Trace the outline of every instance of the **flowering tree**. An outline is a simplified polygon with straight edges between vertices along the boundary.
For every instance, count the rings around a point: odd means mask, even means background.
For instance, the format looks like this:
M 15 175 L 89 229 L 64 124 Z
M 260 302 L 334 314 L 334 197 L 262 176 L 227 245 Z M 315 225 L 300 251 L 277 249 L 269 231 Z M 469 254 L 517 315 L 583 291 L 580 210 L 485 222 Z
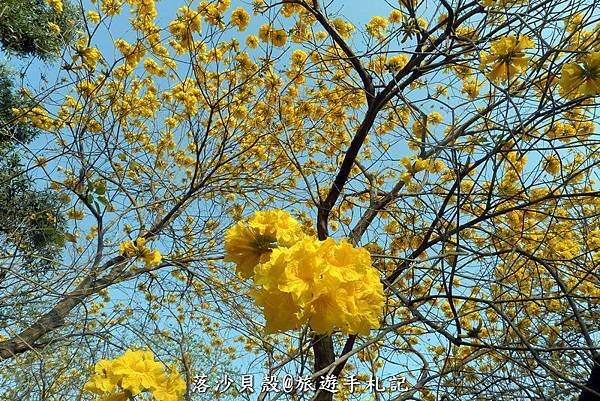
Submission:
M 160 400 L 202 397 L 252 397 L 234 385 L 218 393 L 194 393 L 194 376 L 260 372 L 267 376 L 311 376 L 316 392 L 257 387 L 258 398 L 366 399 L 372 397 L 398 400 L 599 399 L 600 387 L 598 262 L 600 245 L 598 170 L 597 97 L 600 93 L 600 27 L 594 1 L 505 0 L 377 2 L 371 15 L 352 15 L 348 2 L 311 0 L 255 1 L 250 5 L 226 0 L 159 3 L 152 0 L 100 0 L 84 5 L 86 23 L 51 88 L 26 88 L 23 92 L 37 107 L 13 109 L 16 123 L 29 123 L 48 133 L 46 143 L 30 149 L 35 158 L 30 168 L 62 197 L 72 223 L 67 237 L 71 243 L 55 270 L 37 270 L 24 263 L 29 253 L 18 248 L 3 255 L 0 357 L 9 399 L 100 397 L 113 400 L 149 396 Z M 372 395 L 369 386 L 332 388 L 334 383 L 352 377 L 364 382 L 402 377 L 402 384 Z M 97 364 L 89 383 L 77 370 Z M 43 380 L 31 386 L 30 372 L 42 372 Z M 167 372 L 154 358 L 179 368 Z

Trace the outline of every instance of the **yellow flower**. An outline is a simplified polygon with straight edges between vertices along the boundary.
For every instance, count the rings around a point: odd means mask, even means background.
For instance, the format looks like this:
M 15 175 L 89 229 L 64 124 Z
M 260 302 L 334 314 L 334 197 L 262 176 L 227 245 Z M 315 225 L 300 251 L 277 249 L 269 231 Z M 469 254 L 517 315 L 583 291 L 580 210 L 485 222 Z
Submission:
M 160 252 L 157 250 L 152 250 L 154 251 L 146 252 L 142 255 L 142 259 L 143 259 L 146 265 L 154 265 L 158 264 L 162 260 L 162 256 Z
M 370 20 L 366 27 L 368 34 L 376 38 L 382 38 L 387 27 L 388 22 L 386 18 L 381 16 L 373 16 Z
M 557 156 L 551 155 L 546 158 L 546 162 L 544 168 L 544 170 L 552 175 L 557 175 L 560 171 L 561 167 L 561 163 Z
M 402 22 L 402 18 L 403 16 L 401 12 L 402 11 L 396 10 L 395 9 L 391 11 L 388 20 L 389 18 L 389 22 L 394 23 L 398 23 Z
M 277 29 L 272 32 L 271 36 L 271 40 L 274 46 L 278 46 L 279 47 L 284 46 L 287 40 L 287 32 L 283 29 Z
M 389 70 L 393 72 L 397 72 L 401 70 L 406 64 L 408 61 L 408 59 L 406 55 L 397 55 L 390 58 L 386 61 L 386 66 Z
M 149 58 L 144 61 L 144 69 L 150 74 L 162 77 L 166 76 L 166 70 L 158 65 L 158 63 L 154 60 Z
M 434 111 L 429 114 L 427 118 L 427 121 L 434 125 L 440 124 L 443 120 L 443 116 L 438 112 L 436 112 Z
M 251 291 L 250 294 L 254 299 L 256 305 L 262 308 L 266 322 L 265 333 L 275 333 L 281 331 L 285 331 L 298 328 L 305 321 L 301 320 L 302 315 L 301 312 L 295 304 L 291 294 L 275 290 L 271 291 Z M 286 304 L 286 308 L 281 306 Z
M 158 387 L 152 392 L 154 396 L 157 400 L 164 401 L 177 401 L 182 399 L 186 389 L 186 385 L 185 381 L 181 377 L 176 369 L 172 369 L 171 374 L 163 379 L 163 381 L 159 383 Z
M 158 383 L 163 380 L 164 372 L 163 365 L 155 361 L 152 353 L 148 351 L 137 351 L 127 350 L 125 354 L 114 360 L 112 367 L 112 371 L 114 375 L 121 377 L 120 386 L 124 389 L 130 391 L 132 395 L 136 395 L 145 390 L 152 390 L 156 388 Z
M 266 42 L 270 39 L 273 29 L 269 24 L 263 24 L 259 29 L 258 36 L 261 41 Z
M 60 13 L 63 11 L 63 1 L 61 0 L 46 0 L 47 3 L 55 12 Z
M 529 59 L 525 54 L 524 50 L 534 47 L 534 43 L 528 36 L 508 36 L 496 40 L 492 42 L 490 52 L 482 52 L 481 57 L 481 69 L 491 65 L 491 69 L 486 75 L 493 81 L 502 81 L 513 77 L 517 74 L 523 72 L 527 67 Z
M 241 7 L 234 9 L 231 15 L 231 24 L 238 27 L 238 31 L 244 31 L 247 27 L 251 18 L 245 9 Z
M 258 42 L 259 44 L 258 37 L 254 35 L 249 35 L 246 39 L 246 43 L 248 47 L 253 49 L 258 47 Z
M 330 333 L 337 329 L 346 334 L 353 333 L 368 334 L 370 330 L 378 326 L 383 304 L 383 288 L 377 271 L 372 267 L 369 252 L 362 248 L 355 248 L 345 240 L 338 243 L 330 238 L 322 242 L 307 236 L 291 247 L 274 249 L 269 260 L 258 265 L 255 269 L 254 282 L 257 288 L 250 292 L 257 305 L 263 308 L 266 324 L 266 331 L 270 333 L 298 328 L 302 324 L 307 322 L 316 333 Z
M 463 80 L 463 84 L 461 89 L 461 93 L 466 94 L 468 98 L 472 100 L 476 99 L 479 95 L 483 83 L 478 82 L 476 78 L 471 78 Z
M 48 22 L 47 24 L 49 29 L 56 35 L 58 35 L 61 33 L 61 29 L 60 26 L 52 22 Z
M 306 53 L 303 50 L 297 49 L 292 52 L 292 53 L 291 57 L 292 65 L 296 66 L 300 66 L 306 61 L 308 57 Z
M 87 17 L 92 23 L 97 24 L 100 22 L 100 15 L 96 12 L 91 10 L 87 12 Z
M 178 20 L 184 22 L 186 26 L 186 28 L 193 32 L 197 32 L 201 30 L 201 14 L 197 11 L 193 10 L 188 7 L 184 6 L 185 7 L 180 7 L 177 11 L 178 16 L 177 17 Z
M 259 263 L 268 260 L 271 251 L 278 246 L 288 247 L 294 244 L 304 236 L 300 224 L 286 212 L 282 210 L 258 211 L 249 218 L 247 222 L 241 221 L 229 229 L 225 235 L 225 246 L 226 256 L 224 260 L 236 263 L 237 272 L 244 278 L 252 277 L 254 268 Z
M 96 400 L 97 401 L 127 401 L 131 400 L 131 394 L 127 391 L 122 391 L 124 392 L 120 392 L 104 396 Z
M 576 63 L 568 63 L 563 65 L 561 77 L 559 82 L 562 96 L 574 97 L 580 95 L 579 94 L 593 96 L 600 94 L 600 52 L 590 52 L 581 58 L 581 65 Z
M 100 394 L 113 391 L 118 384 L 118 377 L 115 376 L 112 371 L 112 361 L 102 359 L 94 367 L 95 374 L 84 386 L 84 390 Z
M 140 237 L 133 241 L 129 240 L 124 242 L 120 244 L 120 255 L 128 257 L 138 257 L 142 259 L 147 266 L 157 264 L 162 260 L 162 256 L 158 250 L 154 250 L 152 251 L 145 245 L 146 241 L 144 237 Z
M 406 169 L 410 173 L 414 174 L 424 170 L 428 168 L 429 164 L 430 164 L 428 160 L 413 156 L 412 158 L 406 157 L 402 158 L 401 163 Z
M 82 210 L 76 209 L 69 209 L 67 212 L 67 216 L 72 219 L 77 220 L 82 220 L 85 216 L 84 212 Z
M 355 28 L 351 23 L 340 18 L 337 18 L 330 21 L 331 24 L 342 38 L 347 39 L 351 38 L 353 31 L 354 33 Z
M 97 62 L 101 58 L 101 54 L 96 47 L 88 47 L 86 48 L 80 48 L 77 50 L 77 54 L 74 58 L 74 61 L 77 61 L 78 58 L 81 57 L 83 66 L 92 71 L 95 70 Z
M 151 392 L 155 399 L 162 401 L 182 401 L 185 390 L 185 383 L 175 368 L 167 375 L 163 365 L 154 360 L 154 355 L 149 351 L 137 351 L 127 350 L 124 354 L 112 360 L 102 360 L 95 365 L 94 374 L 84 386 L 84 390 L 104 396 L 98 400 L 107 401 L 124 401 L 144 392 Z

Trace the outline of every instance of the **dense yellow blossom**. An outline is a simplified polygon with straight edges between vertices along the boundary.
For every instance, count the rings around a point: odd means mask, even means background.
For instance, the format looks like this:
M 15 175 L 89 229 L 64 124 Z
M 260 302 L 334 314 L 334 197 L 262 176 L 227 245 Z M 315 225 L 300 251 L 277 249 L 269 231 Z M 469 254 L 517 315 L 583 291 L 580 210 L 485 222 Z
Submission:
M 462 84 L 461 93 L 466 94 L 470 100 L 475 100 L 479 95 L 483 83 L 478 81 L 477 78 L 469 78 L 464 80 L 463 80 Z
M 158 250 L 151 250 L 145 245 L 146 241 L 144 237 L 140 237 L 135 240 L 126 241 L 120 244 L 120 254 L 127 257 L 139 257 L 144 261 L 146 265 L 153 265 L 158 264 L 162 260 L 162 256 Z
M 369 252 L 363 248 L 355 248 L 345 240 L 338 242 L 330 238 L 320 241 L 303 233 L 300 224 L 286 212 L 281 210 L 257 212 L 246 221 L 239 222 L 225 234 L 226 261 L 236 262 L 238 273 L 243 277 L 253 279 L 254 287 L 251 292 L 256 304 L 263 309 L 266 322 L 266 332 L 271 333 L 298 328 L 307 322 L 316 333 L 330 333 L 338 329 L 345 333 L 367 334 L 373 328 L 378 327 L 384 299 L 379 274 L 372 266 Z
M 234 9 L 231 15 L 231 24 L 238 27 L 238 31 L 244 31 L 247 27 L 251 18 L 245 9 L 241 7 Z
M 259 41 L 257 36 L 253 35 L 249 35 L 246 39 L 246 43 L 249 48 L 257 48 L 258 46 Z
M 63 2 L 62 0 L 46 0 L 47 3 L 55 12 L 60 13 L 62 12 L 64 7 Z
M 100 22 L 100 15 L 96 12 L 91 10 L 86 13 L 87 17 L 92 23 L 96 24 Z
M 304 236 L 300 224 L 286 212 L 281 210 L 258 211 L 246 221 L 241 221 L 229 229 L 225 236 L 225 249 L 227 254 L 224 260 L 236 263 L 238 274 L 245 278 L 251 277 L 255 266 L 259 263 L 268 260 L 269 255 L 273 249 L 279 246 L 286 247 L 291 246 Z
M 526 70 L 530 58 L 525 55 L 524 50 L 534 47 L 534 43 L 528 36 L 508 36 L 496 40 L 492 42 L 490 52 L 482 52 L 481 57 L 481 67 L 484 68 L 491 65 L 491 70 L 486 74 L 492 81 L 501 81 L 513 78 L 518 74 Z
M 60 26 L 52 22 L 48 22 L 47 25 L 50 30 L 53 34 L 58 35 L 61 33 L 61 29 Z
M 568 63 L 562 66 L 562 74 L 559 82 L 562 94 L 566 96 L 588 95 L 592 96 L 600 94 L 600 51 L 596 52 L 591 52 L 582 57 L 581 61 L 581 65 L 577 63 Z
M 386 62 L 386 67 L 392 72 L 397 72 L 401 70 L 407 63 L 409 58 L 405 55 L 395 55 L 397 56 L 390 57 Z
M 353 24 L 340 18 L 337 18 L 330 21 L 332 26 L 334 27 L 337 32 L 342 38 L 346 39 L 350 38 L 355 30 L 355 28 Z
M 284 46 L 287 41 L 287 32 L 283 29 L 277 29 L 271 32 L 271 40 L 273 44 L 274 45 L 279 47 Z
M 369 22 L 366 26 L 367 32 L 372 36 L 379 39 L 383 38 L 385 32 L 387 28 L 388 22 L 386 18 L 381 16 L 373 16 Z
M 388 18 L 390 23 L 398 23 L 402 22 L 402 19 L 403 15 L 401 11 L 395 9 L 391 11 Z
M 546 162 L 544 166 L 544 170 L 549 173 L 553 175 L 557 175 L 560 171 L 561 165 L 559 158 L 553 155 L 547 157 Z
M 193 33 L 201 31 L 201 14 L 197 11 L 193 10 L 188 7 L 180 7 L 177 11 L 177 18 L 169 24 L 169 32 L 173 34 L 175 40 L 171 42 L 178 53 L 183 53 L 191 50 L 194 46 Z
M 338 243 L 331 238 L 321 241 L 311 237 L 306 237 L 289 248 L 280 248 L 274 249 L 268 261 L 257 266 L 255 270 L 254 282 L 257 288 L 251 293 L 257 304 L 263 308 L 267 326 L 267 332 L 283 331 L 296 328 L 306 321 L 316 333 L 330 333 L 337 329 L 346 334 L 351 333 L 368 334 L 371 329 L 378 327 L 383 304 L 383 289 L 378 273 L 372 266 L 369 252 L 362 248 L 355 248 L 344 239 Z
M 84 390 L 103 396 L 101 400 L 125 400 L 144 392 L 150 392 L 157 401 L 177 401 L 182 400 L 186 384 L 175 369 L 168 376 L 162 364 L 154 360 L 154 355 L 149 351 L 137 351 L 127 350 L 124 354 L 112 360 L 103 359 L 94 366 L 94 374 L 84 386 Z
M 77 50 L 77 54 L 73 57 L 73 61 L 77 62 L 80 57 L 82 61 L 82 65 L 91 71 L 95 70 L 97 62 L 101 59 L 102 56 L 98 49 L 94 47 L 81 47 Z

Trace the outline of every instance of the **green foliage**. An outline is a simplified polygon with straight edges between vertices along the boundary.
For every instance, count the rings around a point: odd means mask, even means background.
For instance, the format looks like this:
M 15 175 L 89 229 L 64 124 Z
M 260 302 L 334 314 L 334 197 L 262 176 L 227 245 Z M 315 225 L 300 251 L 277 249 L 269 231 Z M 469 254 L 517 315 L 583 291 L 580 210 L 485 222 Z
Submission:
M 77 24 L 79 9 L 66 1 L 62 12 L 56 12 L 42 0 L 1 0 L 0 5 L 0 45 L 7 53 L 22 56 L 31 56 L 38 57 L 44 60 L 50 60 L 59 55 L 60 49 L 65 47 L 73 38 Z M 57 34 L 49 28 L 49 23 L 56 24 L 60 29 L 60 34 Z
M 32 177 L 26 173 L 20 160 L 19 147 L 32 141 L 40 133 L 36 128 L 16 121 L 11 109 L 35 106 L 26 103 L 16 94 L 10 69 L 6 66 L 0 64 L 0 249 L 5 252 L 10 252 L 27 260 L 28 264 L 47 264 L 65 244 L 65 221 L 59 210 L 61 205 L 56 196 L 48 191 L 37 188 Z M 77 7 L 67 2 L 63 2 L 63 11 L 57 12 L 42 0 L 1 0 L 0 5 L 0 47 L 10 55 L 22 57 L 37 57 L 45 61 L 53 60 L 60 55 L 60 50 L 64 48 L 73 40 L 80 11 Z M 59 27 L 60 33 L 51 27 Z
M 38 134 L 38 130 L 29 125 L 16 122 L 13 114 L 12 109 L 17 107 L 26 107 L 28 106 L 18 99 L 14 92 L 14 87 L 9 70 L 6 66 L 0 65 L 0 149 L 14 146 L 17 143 L 28 143 Z
M 54 193 L 47 190 L 36 190 L 35 181 L 25 172 L 17 154 L 7 154 L 3 151 L 0 155 L 0 206 L 0 249 L 8 250 L 12 248 L 15 256 L 22 257 L 30 263 L 39 262 L 40 265 L 45 265 L 55 257 L 65 241 L 65 220 L 60 211 L 62 204 Z

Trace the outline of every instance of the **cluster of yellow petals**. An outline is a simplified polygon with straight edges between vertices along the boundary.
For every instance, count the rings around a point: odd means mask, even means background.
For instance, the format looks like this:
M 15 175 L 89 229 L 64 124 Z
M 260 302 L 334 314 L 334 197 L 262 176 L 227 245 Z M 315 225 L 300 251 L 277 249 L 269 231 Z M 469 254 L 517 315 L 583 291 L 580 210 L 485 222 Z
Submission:
M 581 64 L 575 63 L 568 63 L 563 65 L 561 77 L 559 82 L 562 95 L 569 97 L 574 97 L 582 95 L 594 96 L 600 94 L 600 51 L 590 52 L 581 58 Z
M 168 375 L 163 365 L 155 360 L 152 352 L 139 350 L 137 351 L 127 350 L 124 354 L 112 360 L 101 359 L 94 367 L 94 373 L 83 389 L 102 396 L 96 400 L 107 401 L 126 401 L 141 393 L 150 392 L 156 401 L 181 401 L 186 388 L 185 382 L 175 369 Z
M 62 12 L 64 7 L 63 2 L 62 0 L 46 0 L 47 3 L 55 12 L 60 13 Z
M 241 221 L 229 229 L 225 236 L 225 246 L 226 254 L 225 261 L 236 262 L 237 273 L 244 278 L 252 277 L 256 265 L 267 260 L 272 250 L 278 247 L 288 247 L 300 240 L 304 235 L 301 225 L 285 211 L 281 210 L 257 211 L 246 221 Z
M 481 68 L 484 69 L 491 64 L 491 70 L 487 72 L 486 76 L 493 81 L 503 81 L 512 78 L 526 70 L 530 58 L 525 55 L 524 50 L 535 47 L 532 39 L 526 36 L 508 36 L 496 40 L 492 42 L 490 52 L 482 52 L 480 56 L 481 60 Z
M 47 25 L 50 30 L 53 34 L 58 35 L 61 33 L 61 29 L 60 26 L 52 22 L 48 22 Z
M 186 49 L 188 50 L 193 47 L 193 33 L 201 31 L 201 21 L 202 21 L 200 12 L 193 10 L 188 7 L 180 7 L 177 13 L 178 15 L 176 19 L 169 24 L 169 32 L 172 33 L 182 50 Z
M 296 329 L 307 322 L 316 333 L 327 334 L 339 329 L 345 334 L 368 334 L 371 329 L 378 327 L 384 300 L 383 290 L 378 271 L 372 267 L 370 254 L 366 249 L 353 247 L 347 240 L 337 242 L 331 238 L 322 241 L 302 233 L 300 226 L 288 213 L 280 210 L 256 212 L 247 222 L 240 222 L 226 232 L 225 245 L 227 254 L 225 261 L 235 261 L 239 272 L 244 278 L 253 278 L 254 286 L 250 293 L 257 305 L 263 309 L 267 333 Z
M 274 28 L 269 24 L 263 24 L 259 29 L 259 37 L 261 41 L 266 42 L 271 42 L 275 46 L 280 47 L 285 45 L 287 41 L 288 37 L 287 31 L 284 29 L 278 29 Z
M 380 16 L 373 16 L 370 20 L 366 25 L 366 29 L 369 35 L 376 38 L 381 39 L 384 37 L 388 25 L 388 21 L 384 17 Z
M 147 266 L 159 264 L 162 259 L 162 256 L 158 250 L 150 250 L 150 248 L 145 245 L 146 241 L 144 237 L 140 237 L 135 240 L 129 240 L 124 242 L 120 244 L 120 255 L 128 257 L 136 257 L 140 258 L 144 261 Z
M 239 7 L 232 11 L 231 18 L 231 24 L 238 27 L 238 31 L 244 31 L 248 25 L 250 20 L 250 16 L 246 10 L 241 7 Z
M 91 71 L 93 71 L 96 69 L 96 65 L 102 56 L 100 52 L 97 48 L 93 47 L 78 47 L 77 51 L 73 58 L 73 62 L 76 63 L 81 57 L 82 66 Z
M 379 319 L 384 301 L 382 285 L 378 273 L 372 266 L 369 252 L 362 248 L 355 248 L 344 239 L 338 243 L 331 238 L 321 241 L 308 236 L 291 247 L 274 249 L 267 262 L 257 265 L 254 277 L 255 289 L 251 292 L 258 306 L 263 307 L 267 323 L 266 332 L 284 331 L 297 328 L 306 321 L 316 333 L 330 333 L 339 328 L 345 334 L 368 334 L 371 329 L 379 326 Z
M 11 110 L 13 114 L 17 118 L 16 121 L 21 123 L 30 124 L 35 127 L 44 130 L 49 130 L 53 128 L 55 124 L 54 120 L 50 117 L 48 112 L 44 109 L 38 106 L 36 106 L 30 109 L 20 108 L 12 108 Z

